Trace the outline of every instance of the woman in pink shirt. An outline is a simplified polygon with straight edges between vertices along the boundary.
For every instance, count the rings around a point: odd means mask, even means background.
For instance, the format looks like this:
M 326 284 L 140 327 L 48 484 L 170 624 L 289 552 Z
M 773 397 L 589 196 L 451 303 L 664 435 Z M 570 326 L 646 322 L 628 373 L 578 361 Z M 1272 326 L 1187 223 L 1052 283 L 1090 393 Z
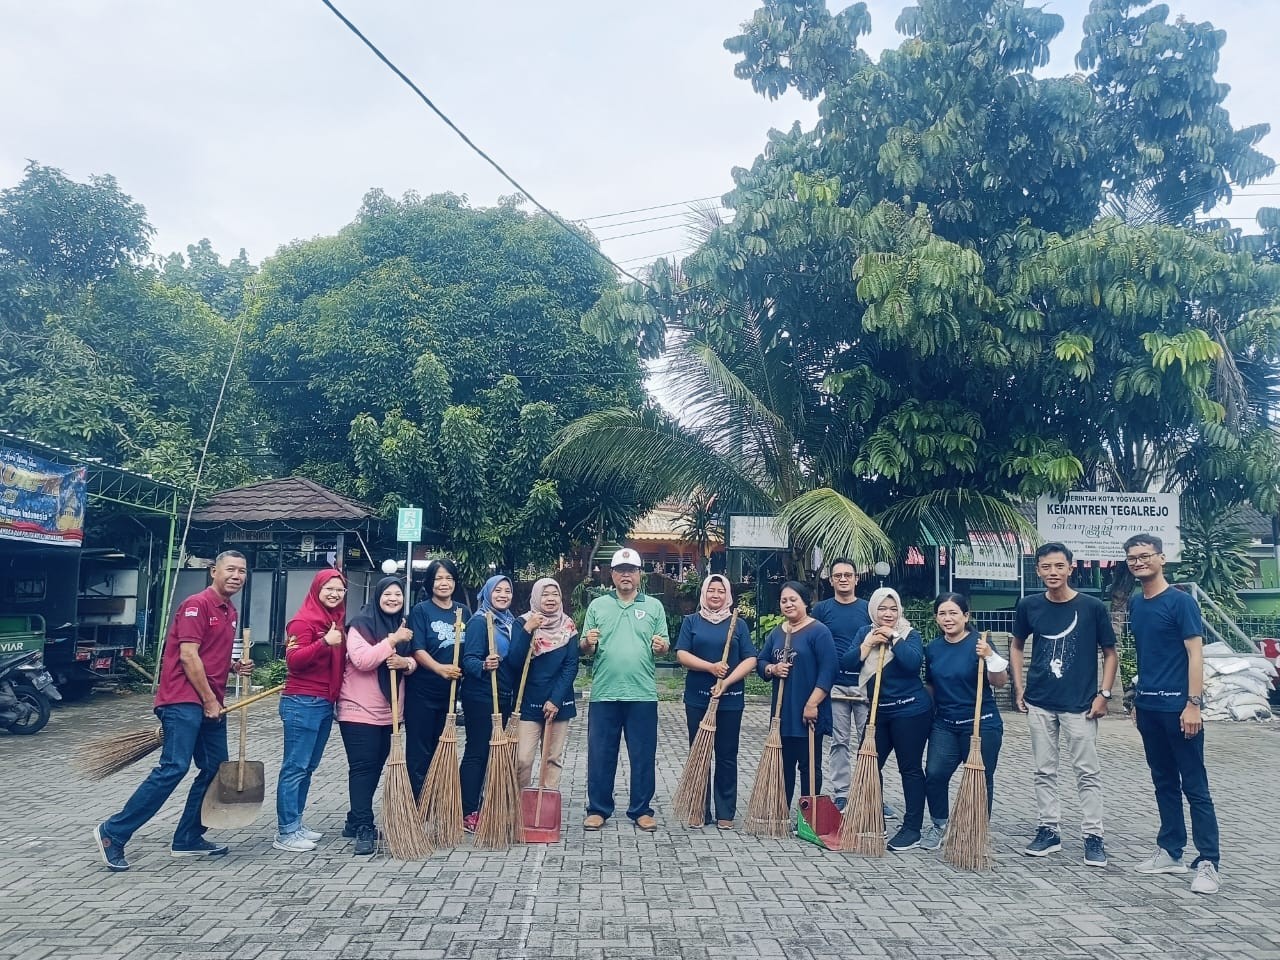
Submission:
M 347 623 L 346 662 L 337 703 L 336 714 L 348 760 L 350 809 L 343 835 L 356 838 L 355 855 L 370 855 L 376 851 L 377 839 L 372 806 L 373 796 L 390 750 L 392 727 L 390 696 L 393 670 L 409 674 L 417 667 L 409 652 L 412 633 L 405 622 L 405 599 L 401 582 L 392 576 L 378 581 L 372 599 Z M 398 695 L 403 704 L 403 678 L 398 672 L 393 679 L 400 685 Z

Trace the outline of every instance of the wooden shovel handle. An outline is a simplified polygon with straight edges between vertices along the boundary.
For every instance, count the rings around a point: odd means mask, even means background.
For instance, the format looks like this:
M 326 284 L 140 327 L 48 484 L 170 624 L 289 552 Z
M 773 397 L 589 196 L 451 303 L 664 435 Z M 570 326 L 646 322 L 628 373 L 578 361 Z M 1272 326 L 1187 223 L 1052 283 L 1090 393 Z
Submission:
M 816 797 L 815 743 L 815 729 L 814 725 L 808 725 L 809 776 L 809 797 Z M 816 827 L 816 815 L 814 824 Z

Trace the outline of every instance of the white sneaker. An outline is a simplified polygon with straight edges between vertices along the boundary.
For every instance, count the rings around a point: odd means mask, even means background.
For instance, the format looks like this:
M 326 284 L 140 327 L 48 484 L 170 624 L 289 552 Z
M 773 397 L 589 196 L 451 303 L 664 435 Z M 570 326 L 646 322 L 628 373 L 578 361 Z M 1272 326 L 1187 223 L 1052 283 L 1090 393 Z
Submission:
M 1187 866 L 1179 859 L 1175 859 L 1162 848 L 1158 848 L 1155 854 L 1149 858 L 1137 864 L 1134 868 L 1136 872 L 1146 874 L 1178 874 L 1187 872 Z
M 323 838 L 323 834 L 312 830 L 303 825 L 296 832 L 308 841 L 317 841 Z
M 1203 860 L 1196 866 L 1196 874 L 1190 885 L 1191 892 L 1202 894 L 1216 894 L 1220 888 L 1220 883 L 1217 869 L 1211 861 Z
M 274 849 L 290 852 L 307 852 L 315 849 L 315 842 L 302 836 L 301 830 L 287 835 L 277 835 L 272 845 Z

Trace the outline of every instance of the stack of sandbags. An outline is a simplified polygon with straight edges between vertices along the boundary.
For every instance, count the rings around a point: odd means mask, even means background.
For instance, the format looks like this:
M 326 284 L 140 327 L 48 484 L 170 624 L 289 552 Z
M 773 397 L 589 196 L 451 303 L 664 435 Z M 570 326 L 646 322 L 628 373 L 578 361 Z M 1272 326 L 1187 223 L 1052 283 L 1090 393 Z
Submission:
M 1223 642 L 1207 644 L 1204 648 L 1204 690 L 1205 704 L 1202 713 L 1203 720 L 1271 720 L 1272 714 L 1268 699 L 1273 680 L 1277 675 L 1276 666 L 1264 657 L 1239 654 Z

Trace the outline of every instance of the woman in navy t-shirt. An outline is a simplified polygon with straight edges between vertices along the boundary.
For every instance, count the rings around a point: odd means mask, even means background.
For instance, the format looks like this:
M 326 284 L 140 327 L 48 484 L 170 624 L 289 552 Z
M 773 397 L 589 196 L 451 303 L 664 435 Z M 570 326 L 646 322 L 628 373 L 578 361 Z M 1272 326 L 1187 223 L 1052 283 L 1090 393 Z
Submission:
M 923 655 L 923 639 L 902 614 L 900 596 L 891 588 L 880 588 L 872 593 L 869 603 L 872 624 L 859 632 L 840 663 L 843 670 L 859 672 L 860 686 L 873 683 L 882 650 L 885 656 L 876 717 L 875 740 L 879 765 L 882 770 L 891 753 L 895 755 L 902 782 L 904 809 L 902 826 L 888 843 L 888 849 L 897 853 L 918 846 L 925 804 L 923 757 L 931 726 L 932 704 L 919 676 Z M 875 694 L 872 686 L 867 696 Z
M 992 688 L 1006 685 L 1008 663 L 969 624 L 969 605 L 966 597 L 956 593 L 943 593 L 934 601 L 935 617 L 942 634 L 931 641 L 925 651 L 926 681 L 932 689 L 935 711 L 926 764 L 925 785 L 932 826 L 921 842 L 927 850 L 940 847 L 949 815 L 949 785 L 951 777 L 967 755 L 973 728 L 979 657 L 986 662 L 980 718 L 981 751 L 986 772 L 989 816 L 993 797 L 994 776 L 1003 735 L 1003 725 Z
M 733 605 L 729 581 L 722 574 L 711 574 L 702 581 L 698 612 L 684 617 L 675 647 L 677 661 L 687 669 L 684 700 L 690 745 L 693 741 L 713 696 L 717 699 L 713 781 L 704 822 L 711 821 L 713 797 L 717 825 L 721 830 L 732 829 L 736 813 L 737 760 L 740 728 L 744 704 L 744 677 L 756 667 L 756 654 L 746 622 L 738 620 L 731 639 L 728 634 Z
M 779 680 L 786 678 L 780 710 L 780 727 L 787 802 L 789 807 L 793 798 L 796 774 L 800 775 L 802 795 L 808 795 L 810 774 L 808 733 L 811 727 L 815 733 L 814 770 L 815 789 L 820 793 L 822 786 L 822 738 L 832 731 L 832 712 L 828 697 L 837 673 L 837 658 L 832 634 L 828 628 L 808 615 L 810 592 L 804 584 L 789 580 L 781 590 L 779 604 L 785 622 L 774 628 L 760 654 L 757 669 L 762 678 L 775 681 L 771 711 L 777 700 Z M 790 636 L 790 650 L 786 644 L 788 631 Z

